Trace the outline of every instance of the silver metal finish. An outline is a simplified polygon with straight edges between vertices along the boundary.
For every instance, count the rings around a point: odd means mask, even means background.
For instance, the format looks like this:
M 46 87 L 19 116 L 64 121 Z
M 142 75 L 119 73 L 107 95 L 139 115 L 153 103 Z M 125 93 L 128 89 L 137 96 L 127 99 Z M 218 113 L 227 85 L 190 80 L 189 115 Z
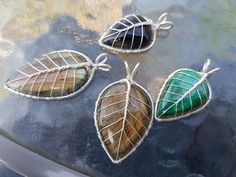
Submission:
M 110 84 L 102 90 L 96 102 L 94 115 L 95 125 L 97 132 L 97 134 L 101 142 L 103 148 L 112 162 L 117 164 L 124 160 L 126 158 L 136 150 L 138 146 L 142 143 L 144 138 L 147 136 L 152 125 L 154 110 L 153 112 L 154 105 L 150 95 L 147 90 L 140 85 L 135 81 L 133 79 L 134 75 L 136 74 L 139 63 L 137 64 L 131 73 L 128 65 L 126 61 L 125 63 L 125 67 L 126 67 L 127 74 L 126 78 L 120 80 Z M 123 157 L 122 158 L 118 160 L 114 160 L 110 155 L 105 146 L 104 142 L 108 140 L 109 139 L 107 139 L 103 141 L 101 135 L 100 136 L 100 131 L 98 127 L 98 122 L 96 121 L 102 121 L 102 118 L 98 119 L 97 118 L 97 112 L 99 111 L 98 106 L 99 99 L 106 98 L 102 96 L 105 91 L 112 86 L 117 84 L 120 83 L 126 83 L 127 85 L 127 92 L 126 92 L 122 94 L 126 94 L 126 99 L 120 101 L 124 101 L 126 102 L 125 107 L 117 111 L 117 112 L 122 111 L 124 111 L 124 116 L 119 119 L 120 122 L 122 119 L 122 126 L 121 130 L 118 131 L 113 134 L 113 136 L 118 133 L 120 132 L 124 132 L 124 126 L 127 121 L 128 103 L 129 105 L 131 86 L 134 85 L 141 89 L 147 95 L 149 100 L 151 104 L 151 108 L 148 104 L 147 106 L 149 106 L 152 112 L 150 118 L 146 117 L 148 118 L 150 122 L 148 127 L 142 138 L 137 131 L 137 135 L 141 137 L 139 142 L 135 145 L 133 145 L 133 149 Z M 121 135 L 119 140 L 118 149 L 120 148 L 121 139 L 122 135 Z M 123 93 L 119 93 L 119 94 L 110 95 L 106 97 L 110 97 L 118 95 Z M 114 123 L 114 124 L 118 122 L 119 121 L 115 122 Z M 110 114 L 114 114 L 114 111 L 113 113 Z M 143 102 L 140 100 L 139 100 L 139 101 Z M 119 152 L 119 151 L 120 150 L 116 151 Z
M 20 78 L 19 78 L 6 82 L 4 85 L 5 88 L 14 93 L 17 94 L 31 98 L 35 99 L 52 100 L 57 100 L 66 98 L 71 97 L 77 94 L 86 88 L 92 79 L 96 70 L 108 71 L 111 69 L 111 65 L 105 64 L 109 56 L 105 53 L 99 55 L 96 59 L 94 63 L 93 63 L 91 59 L 82 53 L 76 51 L 70 50 L 68 50 L 64 49 L 66 50 L 54 51 L 42 56 L 48 57 L 47 58 L 51 63 L 55 65 L 55 67 L 50 69 L 38 59 L 36 57 L 35 59 L 40 65 L 44 67 L 44 69 L 40 70 L 36 68 L 30 63 L 27 64 L 36 71 L 32 74 L 27 74 L 22 71 L 18 70 L 16 70 L 25 76 Z M 67 70 L 66 76 L 64 79 L 63 88 L 65 85 L 65 83 L 68 72 L 68 69 L 77 69 L 82 67 L 85 67 L 87 70 L 91 72 L 90 76 L 88 80 L 85 85 L 78 90 L 68 95 L 63 96 L 63 94 L 64 90 L 62 88 L 62 92 L 61 96 L 53 97 L 52 95 L 53 91 L 58 75 L 61 70 Z M 14 82 L 19 80 L 28 78 L 24 84 L 21 89 L 25 88 L 24 87 L 27 83 L 32 77 L 36 76 L 36 78 L 34 81 L 35 84 L 35 82 L 37 78 L 40 74 L 46 73 L 46 75 L 39 89 L 38 94 L 39 92 L 47 78 L 47 74 L 51 72 L 56 72 L 57 70 L 57 74 L 54 81 L 53 85 L 51 89 L 51 96 L 49 97 L 43 97 L 26 94 L 16 91 L 12 89 L 7 86 L 8 83 Z M 59 54 L 59 55 L 64 62 L 66 64 L 62 66 L 58 66 L 49 55 L 51 55 L 52 54 Z M 64 58 L 61 53 L 64 53 L 62 52 L 66 52 L 70 54 L 70 55 L 76 63 L 77 64 L 69 64 Z M 71 53 L 74 53 L 80 56 L 84 59 L 87 61 L 85 62 L 79 63 L 73 56 Z M 33 83 L 31 89 L 32 90 L 34 84 Z
M 142 16 L 146 21 L 144 22 L 140 21 L 140 20 L 135 14 L 131 14 L 126 16 L 119 21 L 110 27 L 101 37 L 98 42 L 99 42 L 99 45 L 104 48 L 112 51 L 124 53 L 137 53 L 146 51 L 150 49 L 153 45 L 156 39 L 156 35 L 155 34 L 157 30 L 162 30 L 167 31 L 173 28 L 173 23 L 167 20 L 168 13 L 163 13 L 158 19 L 156 23 L 155 23 L 151 20 L 143 16 Z M 153 39 L 151 39 L 151 43 L 150 45 L 146 47 L 141 49 L 142 42 L 143 38 L 143 26 L 146 25 L 152 25 Z M 141 26 L 142 30 L 142 36 L 139 47 L 140 48 L 132 50 L 133 43 L 134 37 L 135 28 Z M 127 34 L 128 30 L 132 29 L 133 27 L 133 36 L 131 46 L 129 50 L 123 48 L 124 43 L 126 34 Z M 123 32 L 126 31 L 124 38 L 123 42 L 122 40 L 122 45 L 121 49 L 113 47 L 116 40 L 122 31 Z M 117 35 L 113 42 L 112 46 L 107 45 L 102 42 L 103 39 L 109 37 L 113 35 Z M 126 27 L 122 29 L 117 29 L 113 27 L 118 23 L 120 23 L 121 20 L 125 20 L 129 22 L 131 25 L 129 26 L 124 24 L 122 25 Z M 132 17 L 131 16 L 135 17 L 139 22 L 140 23 L 135 23 L 135 24 L 127 19 L 128 17 Z M 117 31 L 113 33 L 112 34 L 108 34 L 110 30 Z
M 198 72 L 202 77 L 198 82 L 193 85 L 191 89 L 182 88 L 187 90 L 187 92 L 180 97 L 168 110 L 179 103 L 181 100 L 182 104 L 182 109 L 183 107 L 183 99 L 193 91 L 201 84 L 205 81 L 206 81 L 209 88 L 209 98 L 207 102 L 198 109 L 194 111 L 192 111 L 192 99 L 191 101 L 190 99 L 191 107 L 190 111 L 186 114 L 185 115 L 182 111 L 182 115 L 180 116 L 175 117 L 166 119 L 161 119 L 159 115 L 159 117 L 156 116 L 157 107 L 160 100 L 161 95 L 166 87 L 167 86 L 167 82 L 178 72 L 185 70 L 193 71 L 196 72 L 196 71 L 186 68 L 180 69 L 177 70 L 170 75 L 168 77 L 164 83 L 159 93 L 158 97 L 156 101 L 155 110 L 155 119 L 158 121 L 171 121 L 180 119 L 186 117 L 190 115 L 198 112 L 202 110 L 208 105 L 211 100 L 212 96 L 212 91 L 209 83 L 207 79 L 208 76 L 220 70 L 220 68 L 216 68 L 208 72 L 208 68 L 210 64 L 210 59 L 206 59 L 208 60 L 205 62 L 201 72 Z M 197 91 L 197 92 L 202 104 L 202 102 L 201 97 L 198 90 Z M 190 98 L 191 99 L 191 95 Z M 206 91 L 205 92 L 206 94 Z

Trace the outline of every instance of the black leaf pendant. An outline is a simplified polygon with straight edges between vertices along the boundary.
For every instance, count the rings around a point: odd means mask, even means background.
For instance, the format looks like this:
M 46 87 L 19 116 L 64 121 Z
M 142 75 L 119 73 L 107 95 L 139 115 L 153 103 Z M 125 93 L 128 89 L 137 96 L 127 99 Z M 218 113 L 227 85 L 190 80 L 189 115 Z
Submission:
M 147 50 L 151 48 L 155 41 L 156 37 L 155 33 L 157 29 L 164 30 L 168 30 L 172 28 L 173 26 L 172 22 L 167 21 L 167 13 L 163 13 L 159 18 L 157 22 L 158 23 L 155 23 L 151 20 L 144 17 L 140 15 L 134 15 L 134 14 L 126 16 L 122 19 L 110 27 L 103 35 L 100 39 L 99 42 L 100 46 L 104 47 L 105 48 L 116 52 L 129 53 L 133 53 L 142 52 Z

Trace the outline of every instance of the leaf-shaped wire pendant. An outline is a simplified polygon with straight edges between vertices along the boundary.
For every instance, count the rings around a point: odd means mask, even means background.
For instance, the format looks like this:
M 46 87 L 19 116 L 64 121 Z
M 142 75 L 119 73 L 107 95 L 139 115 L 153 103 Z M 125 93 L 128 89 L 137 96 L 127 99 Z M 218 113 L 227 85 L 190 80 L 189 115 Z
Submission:
M 151 20 L 144 17 L 140 15 L 133 15 L 135 14 L 128 15 L 123 18 L 119 21 L 110 27 L 103 35 L 100 39 L 99 42 L 100 46 L 105 47 L 103 48 L 109 49 L 116 52 L 129 53 L 133 53 L 142 52 L 147 50 L 151 48 L 155 41 L 156 37 L 156 30 L 164 30 L 166 31 L 172 28 L 173 26 L 172 22 L 167 21 L 167 13 L 163 13 L 159 18 L 157 22 L 158 23 L 155 23 Z
M 97 57 L 94 63 L 86 56 L 82 53 L 70 50 L 61 50 L 57 51 L 54 51 L 44 55 L 39 59 L 35 58 L 35 60 L 31 63 L 27 62 L 27 65 L 26 65 L 16 71 L 5 84 L 5 88 L 15 93 L 32 98 L 50 100 L 67 98 L 72 96 L 80 92 L 88 85 L 97 69 L 105 71 L 109 71 L 111 67 L 104 63 L 108 60 L 108 55 L 104 53 Z
M 151 98 L 149 94 L 143 87 L 136 83 L 133 79 L 134 74 L 135 74 L 139 64 L 138 63 L 131 74 L 127 63 L 125 62 L 127 73 L 127 77 L 123 79 L 113 83 L 107 86 L 101 93 L 96 103 L 95 114 L 94 113 L 95 125 L 97 130 L 98 136 L 100 139 L 103 147 L 113 163 L 118 163 L 120 162 L 131 154 L 143 140 L 148 133 L 153 121 L 153 103 Z
M 201 72 L 194 71 L 194 70 L 183 68 L 185 69 L 180 69 L 171 74 L 165 82 L 160 92 L 156 102 L 155 116 L 158 121 L 167 121 L 179 119 L 188 116 L 201 110 L 206 107 L 206 105 L 210 102 L 212 94 L 210 85 L 209 84 L 207 78 L 209 75 L 219 70 L 219 68 L 216 68 L 208 72 L 207 70 L 210 64 L 209 58 L 205 63 Z

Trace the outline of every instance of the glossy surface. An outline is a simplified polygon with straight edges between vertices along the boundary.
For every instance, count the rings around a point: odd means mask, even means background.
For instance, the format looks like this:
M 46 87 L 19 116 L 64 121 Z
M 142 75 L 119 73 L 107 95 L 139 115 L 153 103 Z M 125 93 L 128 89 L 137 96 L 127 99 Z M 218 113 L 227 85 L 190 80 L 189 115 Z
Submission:
M 25 95 L 31 97 L 52 98 L 56 97 L 68 96 L 80 90 L 88 81 L 91 74 L 91 68 L 78 66 L 78 64 L 89 63 L 84 57 L 72 52 L 64 52 L 53 52 L 45 56 L 41 59 L 36 59 L 32 63 L 28 63 L 24 66 L 16 71 L 16 73 L 8 79 L 5 85 L 9 90 L 19 94 Z
M 105 35 L 102 39 L 101 42 L 106 45 L 113 48 L 127 50 L 132 50 L 143 49 L 151 45 L 153 40 L 154 40 L 154 36 L 156 32 L 151 23 L 149 22 L 143 17 L 139 15 L 130 15 L 121 20 L 115 24 L 107 31 Z M 142 24 L 143 22 L 147 22 L 147 24 Z
M 236 157 L 236 127 L 235 117 L 236 113 L 236 74 L 236 47 L 235 42 L 236 30 L 236 3 L 232 0 L 207 0 L 203 1 L 193 0 L 137 0 L 133 1 L 125 0 L 111 0 L 89 1 L 85 0 L 71 1 L 58 0 L 56 4 L 54 0 L 36 1 L 23 1 L 0 1 L 0 32 L 0 59 L 0 80 L 2 84 L 7 80 L 10 74 L 33 58 L 56 49 L 73 49 L 84 53 L 94 59 L 103 51 L 96 42 L 107 28 L 125 15 L 133 13 L 141 14 L 155 21 L 166 10 L 169 14 L 169 18 L 175 25 L 169 36 L 162 40 L 159 34 L 158 40 L 149 51 L 138 55 L 119 55 L 119 58 L 110 54 L 109 64 L 113 67 L 109 74 L 102 72 L 97 72 L 95 77 L 82 96 L 76 96 L 72 99 L 51 103 L 24 98 L 13 94 L 0 87 L 0 130 L 2 134 L 20 143 L 30 150 L 78 171 L 82 171 L 94 177 L 154 177 L 158 175 L 162 177 L 189 177 L 193 176 L 214 177 L 233 177 L 236 173 L 235 163 Z M 105 153 L 97 136 L 93 118 L 94 104 L 99 94 L 106 85 L 125 77 L 125 70 L 122 61 L 127 60 L 131 68 L 139 61 L 140 65 L 135 80 L 147 89 L 155 101 L 162 85 L 168 75 L 180 68 L 201 69 L 206 58 L 211 58 L 213 68 L 220 67 L 221 71 L 208 79 L 213 91 L 212 101 L 205 110 L 181 121 L 154 123 L 148 135 L 135 153 L 118 165 L 112 163 Z
M 210 93 L 209 86 L 206 80 L 200 83 L 201 82 L 199 82 L 202 77 L 200 73 L 190 70 L 183 69 L 174 73 L 166 82 L 167 83 L 163 86 L 163 90 L 162 92 L 159 101 L 155 104 L 159 104 L 158 105 L 156 109 L 156 117 L 160 119 L 164 119 L 173 118 L 186 115 L 199 109 L 206 104 L 209 99 Z M 192 88 L 193 90 L 192 91 L 183 98 L 182 99 L 183 95 L 190 91 Z M 197 87 L 195 88 L 193 89 L 193 87 Z M 197 85 L 199 86 L 194 86 Z
M 5 177 L 24 177 L 19 174 L 15 172 L 10 169 L 3 166 L 0 166 L 0 174 Z
M 147 94 L 139 87 L 135 85 L 131 85 L 130 93 L 128 93 L 128 86 L 126 82 L 121 83 L 117 83 L 106 88 L 106 89 L 101 95 L 98 99 L 98 105 L 96 109 L 96 122 L 101 139 L 102 143 L 108 154 L 115 163 L 117 163 L 124 159 L 132 151 L 133 151 L 142 140 L 145 134 L 149 131 L 149 127 L 152 122 L 152 104 Z
M 14 177 L 20 177 L 24 176 L 31 177 L 56 177 L 60 176 L 67 177 L 87 177 L 89 176 L 83 174 L 67 168 L 59 164 L 45 158 L 37 154 L 32 152 L 0 135 L 0 149 L 1 153 L 0 156 L 1 163 L 7 167 L 15 171 L 15 173 L 11 172 L 11 173 L 7 170 L 2 169 L 0 165 L 0 173 L 1 177 Z M 23 159 L 24 163 L 21 163 Z

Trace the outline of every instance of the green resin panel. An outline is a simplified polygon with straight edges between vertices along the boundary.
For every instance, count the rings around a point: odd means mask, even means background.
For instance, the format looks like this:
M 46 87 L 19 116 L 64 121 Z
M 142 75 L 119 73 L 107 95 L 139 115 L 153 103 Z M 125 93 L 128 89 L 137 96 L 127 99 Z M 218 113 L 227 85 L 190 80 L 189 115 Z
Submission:
M 160 119 L 165 119 L 178 117 L 183 116 L 197 110 L 198 109 L 205 105 L 208 100 L 210 95 L 210 91 L 208 83 L 206 80 L 200 81 L 202 77 L 199 72 L 194 71 L 186 69 L 182 69 L 173 74 L 165 84 L 156 107 L 156 117 Z

